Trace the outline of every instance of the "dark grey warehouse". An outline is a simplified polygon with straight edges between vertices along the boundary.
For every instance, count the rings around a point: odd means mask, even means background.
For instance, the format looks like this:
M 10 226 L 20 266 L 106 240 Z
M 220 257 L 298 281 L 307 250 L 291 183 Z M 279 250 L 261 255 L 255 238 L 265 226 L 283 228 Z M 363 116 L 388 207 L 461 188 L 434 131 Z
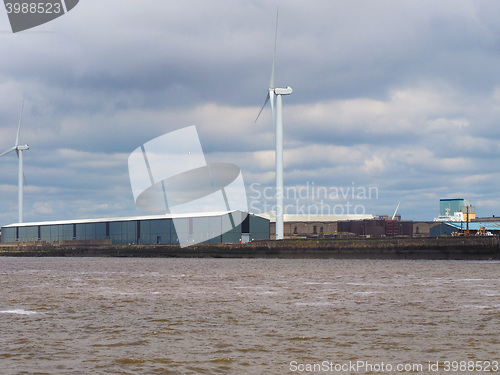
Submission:
M 239 211 L 233 211 L 222 213 L 209 213 L 189 215 L 161 215 L 125 218 L 115 218 L 84 220 L 77 220 L 46 222 L 13 224 L 2 227 L 1 243 L 44 241 L 51 243 L 60 243 L 68 241 L 84 241 L 111 240 L 112 244 L 179 244 L 179 238 L 195 243 L 236 243 L 262 239 L 269 239 L 269 220 L 255 215 Z M 228 231 L 223 231 L 223 222 L 228 215 L 236 218 L 235 222 L 242 222 Z M 174 227 L 174 218 L 177 222 Z

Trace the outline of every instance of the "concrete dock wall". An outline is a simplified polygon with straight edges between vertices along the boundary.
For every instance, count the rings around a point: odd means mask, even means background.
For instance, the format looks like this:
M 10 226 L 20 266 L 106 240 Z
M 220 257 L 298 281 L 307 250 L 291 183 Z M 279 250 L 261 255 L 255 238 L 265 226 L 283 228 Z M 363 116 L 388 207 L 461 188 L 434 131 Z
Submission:
M 400 238 L 325 240 L 289 240 L 275 241 L 271 240 L 257 241 L 245 244 L 203 244 L 182 248 L 177 245 L 114 245 L 107 243 L 90 244 L 66 242 L 62 244 L 32 243 L 4 246 L 0 246 L 0 256 L 100 256 L 123 257 L 206 257 L 229 258 L 325 258 L 348 259 L 457 259 L 500 260 L 499 237 L 450 237 L 428 238 Z

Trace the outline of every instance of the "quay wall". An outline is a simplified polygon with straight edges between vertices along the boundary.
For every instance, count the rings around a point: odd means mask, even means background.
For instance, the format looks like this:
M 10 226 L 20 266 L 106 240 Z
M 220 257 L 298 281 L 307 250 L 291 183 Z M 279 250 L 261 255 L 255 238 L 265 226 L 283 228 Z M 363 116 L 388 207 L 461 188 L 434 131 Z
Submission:
M 88 243 L 68 241 L 60 244 L 52 244 L 40 242 L 0 245 L 0 256 L 43 256 L 106 257 L 203 257 L 226 258 L 324 258 L 347 259 L 418 259 L 483 260 L 500 260 L 500 247 L 499 238 L 495 236 L 479 237 L 396 238 L 366 239 L 290 239 L 278 241 L 272 240 L 265 240 L 242 244 L 200 244 L 183 248 L 177 245 L 113 245 L 108 241 Z

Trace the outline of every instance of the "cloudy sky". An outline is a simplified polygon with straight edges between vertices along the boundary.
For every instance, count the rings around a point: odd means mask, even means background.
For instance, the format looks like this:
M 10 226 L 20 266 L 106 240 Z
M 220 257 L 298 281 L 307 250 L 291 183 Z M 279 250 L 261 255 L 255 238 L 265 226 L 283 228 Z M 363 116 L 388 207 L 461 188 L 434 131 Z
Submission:
M 129 177 L 127 160 L 131 152 L 146 142 L 175 130 L 195 124 L 207 161 L 234 163 L 241 168 L 252 210 L 263 210 L 264 203 L 272 203 L 268 191 L 274 184 L 274 147 L 272 119 L 269 108 L 254 122 L 267 93 L 273 57 L 276 10 L 279 4 L 279 22 L 275 81 L 278 87 L 292 86 L 294 93 L 284 98 L 285 185 L 289 188 L 288 213 L 308 207 L 330 207 L 374 214 L 392 214 L 399 201 L 402 219 L 431 220 L 439 213 L 439 198 L 465 198 L 475 205 L 478 216 L 500 215 L 500 84 L 500 2 L 496 1 L 292 0 L 277 2 L 266 0 L 193 0 L 179 1 L 83 0 L 68 14 L 36 28 L 13 34 L 4 7 L 0 12 L 0 152 L 13 146 L 23 95 L 25 99 L 21 141 L 31 147 L 23 154 L 27 185 L 24 190 L 24 222 L 126 216 L 146 213 L 135 207 Z M 12 153 L 0 158 L 0 226 L 17 222 L 17 157 Z

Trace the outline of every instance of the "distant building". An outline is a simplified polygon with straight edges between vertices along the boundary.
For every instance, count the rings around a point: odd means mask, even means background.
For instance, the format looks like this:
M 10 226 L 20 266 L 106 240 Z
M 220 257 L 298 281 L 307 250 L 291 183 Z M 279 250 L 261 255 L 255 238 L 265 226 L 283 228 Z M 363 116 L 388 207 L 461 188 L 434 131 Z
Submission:
M 392 220 L 392 216 L 386 216 L 380 215 L 376 217 L 370 214 L 360 215 L 306 215 L 284 214 L 284 234 L 285 238 L 299 238 L 303 237 L 312 238 L 335 238 L 347 236 L 359 236 L 375 238 L 389 236 L 428 236 L 430 227 L 435 224 L 424 222 L 403 221 L 399 220 Z M 271 239 L 274 239 L 273 234 L 275 231 L 275 219 L 273 213 L 263 216 L 270 219 L 270 227 Z M 398 214 L 396 218 L 401 218 Z
M 348 220 L 356 220 L 373 219 L 373 216 L 368 214 L 360 215 L 353 214 L 351 215 L 333 215 L 285 214 L 284 217 L 284 238 L 317 237 L 325 238 L 337 236 L 337 227 L 339 221 Z M 270 227 L 271 239 L 275 239 L 275 229 L 276 221 L 273 211 L 272 213 L 263 215 L 262 216 L 270 219 Z
M 349 221 L 343 221 L 338 223 L 338 233 L 350 233 L 359 236 L 374 237 L 399 236 L 413 236 L 413 221 L 403 221 L 389 220 L 371 219 L 373 220 Z
M 500 221 L 500 217 L 495 217 L 494 215 L 491 217 L 476 217 L 476 218 L 471 220 L 471 221 L 476 222 L 498 222 Z
M 467 227 L 467 222 L 442 222 L 430 229 L 430 237 L 449 236 L 460 234 L 465 234 Z M 479 234 L 484 235 L 500 235 L 500 221 L 494 222 L 468 222 L 469 235 L 473 235 Z
M 383 220 L 392 220 L 400 221 L 401 219 L 401 215 L 397 214 L 396 214 L 393 219 L 393 216 L 385 215 L 378 215 L 377 214 L 376 219 Z
M 428 237 L 430 236 L 430 232 L 432 228 L 440 224 L 439 222 L 431 221 L 417 221 L 413 222 L 413 237 Z
M 50 243 L 61 243 L 71 241 L 109 241 L 113 244 L 179 244 L 179 238 L 187 238 L 194 243 L 206 242 L 211 243 L 236 243 L 262 239 L 269 239 L 269 220 L 249 213 L 244 220 L 234 220 L 242 223 L 225 232 L 227 216 L 240 217 L 247 214 L 240 211 L 220 212 L 222 213 L 208 213 L 188 215 L 160 215 L 136 217 L 61 221 L 11 224 L 1 228 L 2 233 L 1 242 L 6 243 L 43 241 Z M 174 217 L 180 224 L 173 224 Z M 176 229 L 183 231 L 177 234 Z
M 435 221 L 444 222 L 451 222 L 470 221 L 475 218 L 475 207 L 469 204 L 469 202 L 464 199 L 458 198 L 453 199 L 440 199 L 440 212 L 439 217 L 435 218 Z

